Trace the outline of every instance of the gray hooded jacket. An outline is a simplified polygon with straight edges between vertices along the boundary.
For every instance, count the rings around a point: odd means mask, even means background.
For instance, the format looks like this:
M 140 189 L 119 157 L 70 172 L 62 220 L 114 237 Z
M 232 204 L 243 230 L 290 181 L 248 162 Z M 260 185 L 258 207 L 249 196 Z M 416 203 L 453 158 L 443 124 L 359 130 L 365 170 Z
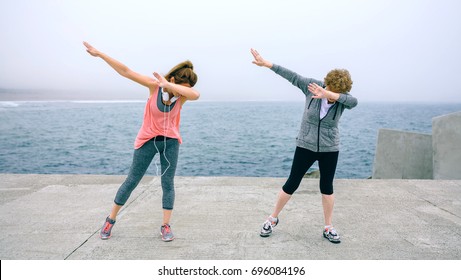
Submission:
M 297 146 L 316 152 L 332 152 L 339 151 L 339 131 L 338 126 L 339 120 L 345 108 L 350 109 L 356 106 L 358 102 L 356 98 L 347 93 L 341 93 L 339 98 L 335 104 L 329 108 L 328 112 L 324 118 L 320 120 L 321 99 L 312 98 L 313 94 L 308 89 L 309 83 L 315 83 L 325 88 L 324 83 L 318 80 L 303 77 L 294 72 L 274 63 L 271 70 L 283 77 L 294 85 L 302 90 L 306 97 L 305 108 L 299 133 L 296 139 Z

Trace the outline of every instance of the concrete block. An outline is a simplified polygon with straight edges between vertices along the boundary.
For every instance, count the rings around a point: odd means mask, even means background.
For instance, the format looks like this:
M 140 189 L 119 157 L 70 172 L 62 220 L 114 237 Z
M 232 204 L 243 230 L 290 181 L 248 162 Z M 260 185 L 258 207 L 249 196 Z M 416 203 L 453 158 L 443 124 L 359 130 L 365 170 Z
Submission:
M 372 179 L 432 179 L 433 174 L 432 169 L 432 136 L 428 134 L 424 134 L 385 129 L 380 129 L 378 133 L 378 139 L 373 168 Z
M 433 143 L 432 141 L 433 149 L 433 179 L 461 179 L 461 112 L 457 112 L 450 114 L 432 118 Z

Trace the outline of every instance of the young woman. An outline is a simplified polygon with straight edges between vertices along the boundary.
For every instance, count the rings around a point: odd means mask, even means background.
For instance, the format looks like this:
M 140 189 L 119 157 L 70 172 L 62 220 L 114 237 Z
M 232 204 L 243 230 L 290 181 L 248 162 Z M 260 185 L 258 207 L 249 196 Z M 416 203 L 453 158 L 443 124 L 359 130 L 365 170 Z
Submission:
M 303 77 L 294 72 L 265 60 L 256 50 L 250 49 L 254 59 L 253 63 L 259 66 L 266 67 L 288 80 L 295 86 L 302 90 L 306 97 L 305 108 L 300 130 L 296 141 L 297 145 L 295 152 L 291 170 L 288 180 L 280 191 L 273 212 L 264 223 L 259 236 L 266 237 L 271 235 L 273 229 L 279 222 L 279 214 L 298 187 L 304 175 L 314 162 L 318 161 L 320 172 L 320 190 L 322 194 L 322 201 L 325 226 L 323 232 L 323 236 L 333 243 L 340 243 L 340 238 L 332 224 L 332 218 L 334 202 L 333 187 L 333 179 L 335 174 L 339 151 L 339 141 L 338 126 L 339 120 L 345 108 L 350 109 L 357 105 L 357 99 L 348 94 L 352 86 L 352 82 L 349 72 L 343 69 L 336 69 L 329 72 L 323 82 L 309 78 Z
M 161 182 L 163 194 L 162 200 L 163 212 L 163 223 L 160 229 L 163 241 L 171 241 L 175 238 L 169 225 L 175 197 L 174 184 L 174 177 L 178 160 L 179 144 L 183 143 L 179 132 L 180 120 L 180 111 L 186 100 L 197 100 L 201 94 L 192 88 L 197 83 L 197 76 L 190 61 L 186 61 L 179 64 L 169 71 L 164 77 L 155 72 L 153 73 L 156 79 L 136 73 L 120 62 L 99 51 L 89 44 L 84 42 L 87 52 L 91 55 L 102 59 L 121 75 L 148 88 L 149 96 L 145 107 L 143 123 L 135 140 L 133 160 L 128 176 L 117 192 L 112 209 L 103 226 L 100 233 L 101 240 L 109 239 L 118 213 L 142 178 L 156 153 L 160 153 L 161 169 Z

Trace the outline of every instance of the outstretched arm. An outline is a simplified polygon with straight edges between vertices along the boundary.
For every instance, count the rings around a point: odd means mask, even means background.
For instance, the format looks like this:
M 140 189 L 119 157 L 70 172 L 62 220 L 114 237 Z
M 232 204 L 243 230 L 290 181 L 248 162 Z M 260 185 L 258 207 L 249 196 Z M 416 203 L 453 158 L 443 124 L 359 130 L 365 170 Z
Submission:
M 99 57 L 102 59 L 117 72 L 124 77 L 125 77 L 151 89 L 158 86 L 158 82 L 151 77 L 142 75 L 129 69 L 127 66 L 113 58 L 101 52 L 88 43 L 83 41 L 84 46 L 88 49 L 86 51 L 91 55 L 95 57 Z
M 277 74 L 281 76 L 286 79 L 295 86 L 302 90 L 307 97 L 310 93 L 307 88 L 308 84 L 312 82 L 318 82 L 312 79 L 304 77 L 294 72 L 279 65 L 274 64 L 270 61 L 266 60 L 255 50 L 251 48 L 251 52 L 254 58 L 253 64 L 260 66 L 269 68 Z

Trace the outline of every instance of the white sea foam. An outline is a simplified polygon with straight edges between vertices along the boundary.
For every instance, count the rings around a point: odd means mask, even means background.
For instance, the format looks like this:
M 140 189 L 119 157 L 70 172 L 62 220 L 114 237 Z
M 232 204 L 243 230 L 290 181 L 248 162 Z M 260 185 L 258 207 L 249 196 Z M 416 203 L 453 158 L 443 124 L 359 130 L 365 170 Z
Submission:
M 27 104 L 36 104 L 57 103 L 67 103 L 90 104 L 110 104 L 133 103 L 144 103 L 147 101 L 145 100 L 31 100 L 27 101 L 0 101 L 0 108 L 12 108 Z
M 19 105 L 19 103 L 10 101 L 0 101 L 0 107 L 18 107 Z
M 73 100 L 72 103 L 144 103 L 147 101 L 143 100 Z

